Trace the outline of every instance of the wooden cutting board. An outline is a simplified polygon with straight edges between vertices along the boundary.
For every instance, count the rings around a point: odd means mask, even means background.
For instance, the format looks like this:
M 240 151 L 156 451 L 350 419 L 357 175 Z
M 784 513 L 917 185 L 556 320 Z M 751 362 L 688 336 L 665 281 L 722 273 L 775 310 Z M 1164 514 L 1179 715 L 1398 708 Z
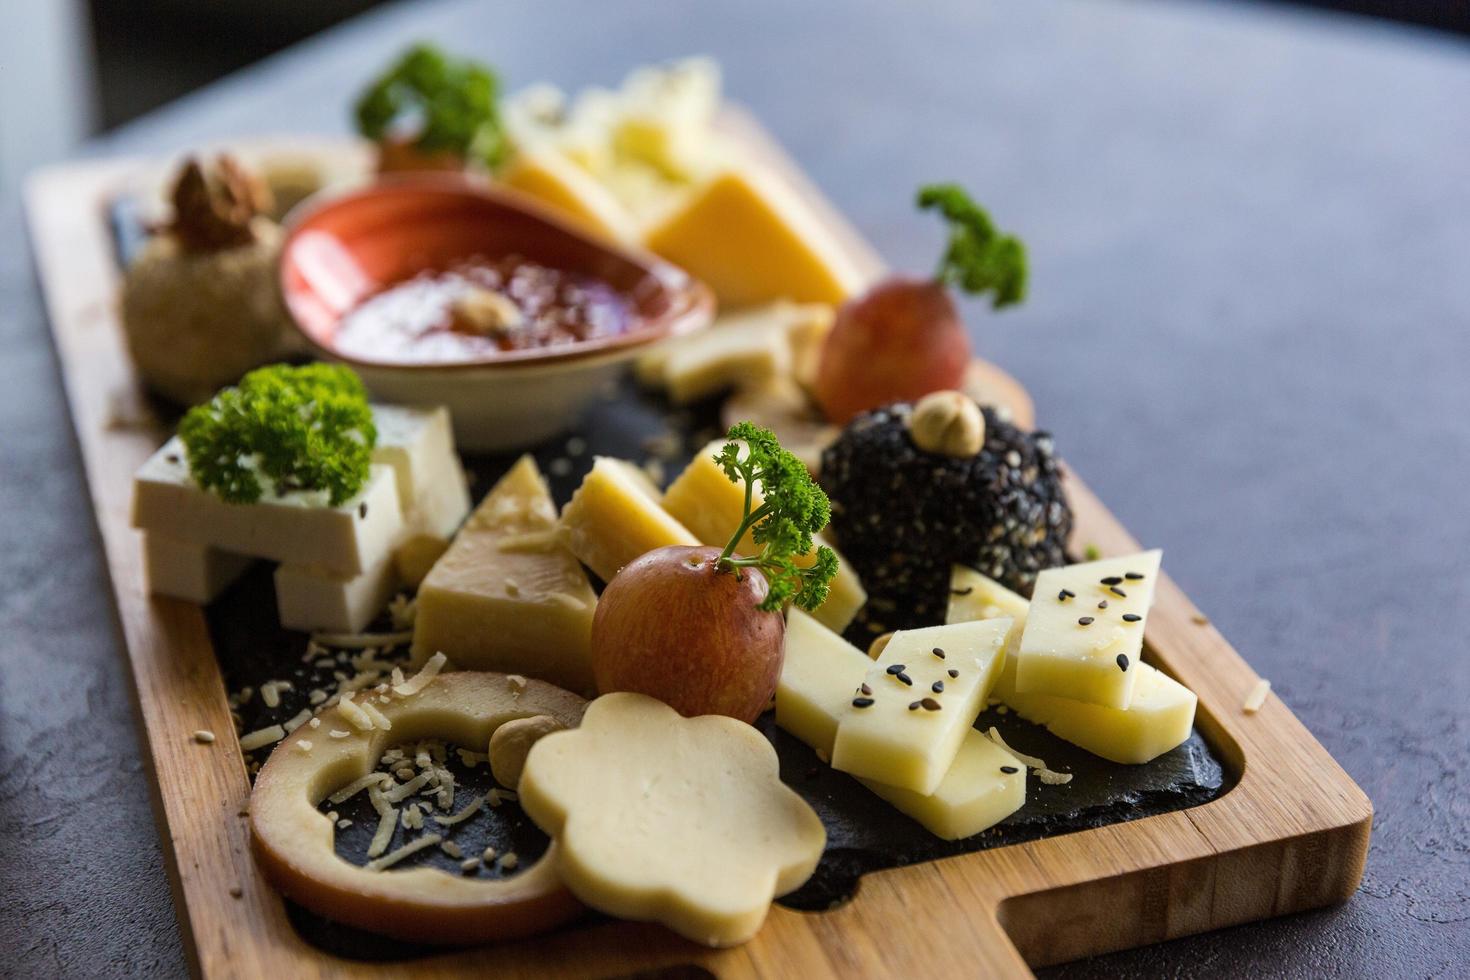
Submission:
M 59 165 L 36 174 L 26 192 L 36 258 L 133 677 L 159 824 L 182 933 L 195 971 L 208 977 L 453 976 L 481 972 L 510 977 L 666 975 L 769 976 L 1029 976 L 1027 969 L 1343 901 L 1356 890 L 1364 867 L 1373 812 L 1369 799 L 1274 695 L 1253 715 L 1241 706 L 1260 679 L 1166 575 L 1160 583 L 1147 634 L 1147 660 L 1198 693 L 1197 726 L 1227 770 L 1231 788 L 1206 805 L 1093 829 L 868 874 L 850 903 L 815 914 L 775 906 L 756 940 L 732 950 L 705 950 L 652 925 L 605 921 L 528 941 L 438 954 L 404 963 L 377 964 L 335 958 L 304 941 L 288 920 L 285 904 L 253 867 L 245 812 L 250 788 L 204 617 L 198 606 L 145 594 L 139 537 L 129 524 L 132 475 L 167 434 L 148 420 L 115 313 L 117 266 L 108 225 L 108 203 L 119 189 L 160 168 L 160 161 L 108 160 Z M 748 115 L 731 108 L 722 124 L 792 180 L 865 269 L 881 271 L 883 262 Z M 1116 555 L 1137 550 L 1137 543 L 1069 468 L 1067 489 L 1076 517 L 1075 539 Z M 1025 390 L 1001 371 L 989 368 L 982 381 L 1023 420 L 1031 413 Z M 300 147 L 297 139 L 247 141 L 252 151 Z M 192 741 L 198 728 L 220 734 L 213 746 Z

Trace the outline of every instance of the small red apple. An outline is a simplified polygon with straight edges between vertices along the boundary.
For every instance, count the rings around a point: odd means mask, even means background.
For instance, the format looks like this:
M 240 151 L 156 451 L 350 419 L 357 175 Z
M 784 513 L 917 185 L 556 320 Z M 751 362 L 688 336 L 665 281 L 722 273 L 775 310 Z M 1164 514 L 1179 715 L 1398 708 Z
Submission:
M 607 585 L 596 608 L 592 630 L 592 666 L 598 692 L 633 691 L 657 698 L 688 717 L 717 713 L 751 723 L 765 710 L 775 691 L 784 660 L 784 619 L 780 613 L 758 609 L 768 592 L 767 580 L 756 568 L 720 569 L 718 547 L 664 547 L 647 553 L 625 566 Z
M 912 402 L 932 392 L 961 388 L 971 356 L 970 342 L 946 284 L 939 280 L 892 276 L 842 306 L 823 347 L 814 388 L 815 397 L 830 422 L 841 426 L 861 412 L 896 402 Z

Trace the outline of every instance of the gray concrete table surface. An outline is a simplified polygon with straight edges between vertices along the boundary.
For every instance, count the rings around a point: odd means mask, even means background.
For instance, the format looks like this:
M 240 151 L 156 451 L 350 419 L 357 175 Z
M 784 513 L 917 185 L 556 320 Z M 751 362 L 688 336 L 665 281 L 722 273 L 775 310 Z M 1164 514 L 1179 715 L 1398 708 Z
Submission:
M 690 4 L 659 0 L 604 4 L 528 2 L 395 6 L 311 41 L 90 145 L 86 153 L 173 152 L 239 133 L 344 130 L 349 93 L 410 38 L 429 37 L 496 63 L 512 87 L 546 78 L 570 87 L 615 81 L 635 63 L 703 51 L 723 61 L 730 95 L 750 106 L 896 267 L 928 270 L 941 241 L 934 219 L 912 211 L 912 188 L 929 179 L 961 179 L 1030 243 L 1033 295 L 1021 311 L 999 315 L 968 307 L 977 347 L 1026 382 L 1062 452 L 1143 542 L 1166 548 L 1166 567 L 1374 800 L 1378 814 L 1362 890 L 1343 907 L 1181 940 L 1048 970 L 1056 976 L 1465 976 L 1470 956 L 1470 848 L 1467 844 L 1470 573 L 1466 488 L 1470 477 L 1470 51 L 1462 42 L 1405 29 L 1246 5 L 1081 0 Z M 0 302 L 0 974 L 14 976 L 179 975 L 186 970 L 143 777 L 129 687 L 56 366 L 11 196 L 3 202 Z

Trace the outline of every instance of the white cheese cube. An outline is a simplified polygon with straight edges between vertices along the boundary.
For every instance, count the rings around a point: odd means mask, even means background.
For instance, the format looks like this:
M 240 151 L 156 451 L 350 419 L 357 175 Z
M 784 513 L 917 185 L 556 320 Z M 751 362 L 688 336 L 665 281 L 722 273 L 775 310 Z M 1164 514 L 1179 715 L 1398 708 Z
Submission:
M 232 504 L 197 486 L 189 476 L 183 443 L 175 436 L 141 467 L 135 479 L 132 520 L 134 527 L 222 551 L 291 564 L 314 565 L 352 576 L 376 565 L 403 535 L 404 527 L 393 467 L 374 463 L 367 482 L 355 497 L 338 507 L 327 506 L 320 493 L 293 492 L 247 504 Z
M 469 511 L 470 503 L 466 478 L 455 449 L 448 410 L 442 407 L 426 409 L 375 404 L 372 409 L 379 436 L 372 455 L 373 462 L 393 467 L 400 503 L 410 532 L 428 534 L 444 538 L 451 537 Z
M 933 794 L 924 795 L 865 779 L 859 781 L 943 840 L 956 840 L 970 837 L 994 825 L 1018 810 L 1025 802 L 1026 766 L 979 731 L 972 728 L 966 732 L 954 761 Z
M 156 533 L 143 533 L 143 544 L 146 579 L 150 593 L 185 600 L 203 605 L 211 602 L 249 568 L 255 560 Z
M 1016 657 L 1016 692 L 1026 694 L 1045 694 L 1124 710 L 1130 706 L 1141 657 L 1145 622 L 1159 574 L 1161 551 L 1155 550 L 1136 555 L 1107 559 L 1043 571 L 1038 577 Z
M 393 555 L 387 555 L 367 571 L 354 575 L 345 575 L 307 566 L 282 565 L 277 568 L 274 578 L 279 621 L 284 628 L 306 631 L 361 632 L 385 606 L 399 586 Z
M 1000 619 L 896 632 L 871 667 L 865 680 L 868 690 L 850 703 L 839 723 L 832 754 L 832 766 L 854 775 L 928 796 L 935 792 L 954 759 L 966 732 L 970 730 L 992 686 L 1002 658 L 1004 640 L 1012 621 Z
M 850 644 L 810 615 L 793 606 L 788 613 L 785 637 L 785 657 L 776 692 L 775 715 L 777 725 L 810 746 L 824 759 L 830 759 L 839 721 L 851 704 L 872 665 L 866 654 Z

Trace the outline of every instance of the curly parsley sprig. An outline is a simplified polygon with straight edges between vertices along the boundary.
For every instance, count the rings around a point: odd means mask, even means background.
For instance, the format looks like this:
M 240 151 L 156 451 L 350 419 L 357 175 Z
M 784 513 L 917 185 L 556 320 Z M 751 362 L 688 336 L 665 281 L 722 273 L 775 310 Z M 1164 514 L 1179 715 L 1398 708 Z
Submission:
M 493 170 L 508 157 L 511 148 L 499 115 L 498 97 L 499 79 L 490 68 L 473 60 L 452 58 L 434 45 L 423 43 L 415 45 L 362 93 L 354 109 L 359 131 L 368 139 L 381 140 L 401 124 L 413 126 L 413 145 L 424 152 L 451 151 Z
M 275 365 L 248 372 L 236 387 L 223 389 L 209 402 L 192 408 L 183 418 L 178 432 L 186 448 L 190 472 L 195 482 L 231 503 L 255 503 L 269 486 L 277 495 L 293 491 L 324 491 L 333 507 L 353 498 L 367 480 L 377 433 L 365 389 L 356 374 L 343 366 L 312 364 L 303 366 Z
M 937 209 L 949 224 L 949 241 L 935 276 L 939 281 L 956 286 L 975 297 L 992 292 L 992 307 L 998 309 L 1018 303 L 1025 298 L 1028 277 L 1027 256 L 1024 244 L 1015 236 L 1000 233 L 987 213 L 958 184 L 933 184 L 922 187 L 918 194 L 917 203 L 920 209 Z
M 781 447 L 773 433 L 748 421 L 733 425 L 726 436 L 729 440 L 713 458 L 732 482 L 745 484 L 743 518 L 719 558 L 719 567 L 732 571 L 745 567 L 759 569 L 768 581 L 769 593 L 758 608 L 776 612 L 789 601 L 808 611 L 818 608 L 830 593 L 830 583 L 838 569 L 838 560 L 832 548 L 820 546 L 810 567 L 800 567 L 793 558 L 811 553 L 814 534 L 826 526 L 830 516 L 830 502 L 799 459 Z M 738 557 L 734 552 L 748 531 L 761 550 L 756 556 Z M 757 484 L 763 497 L 759 507 L 754 504 Z

